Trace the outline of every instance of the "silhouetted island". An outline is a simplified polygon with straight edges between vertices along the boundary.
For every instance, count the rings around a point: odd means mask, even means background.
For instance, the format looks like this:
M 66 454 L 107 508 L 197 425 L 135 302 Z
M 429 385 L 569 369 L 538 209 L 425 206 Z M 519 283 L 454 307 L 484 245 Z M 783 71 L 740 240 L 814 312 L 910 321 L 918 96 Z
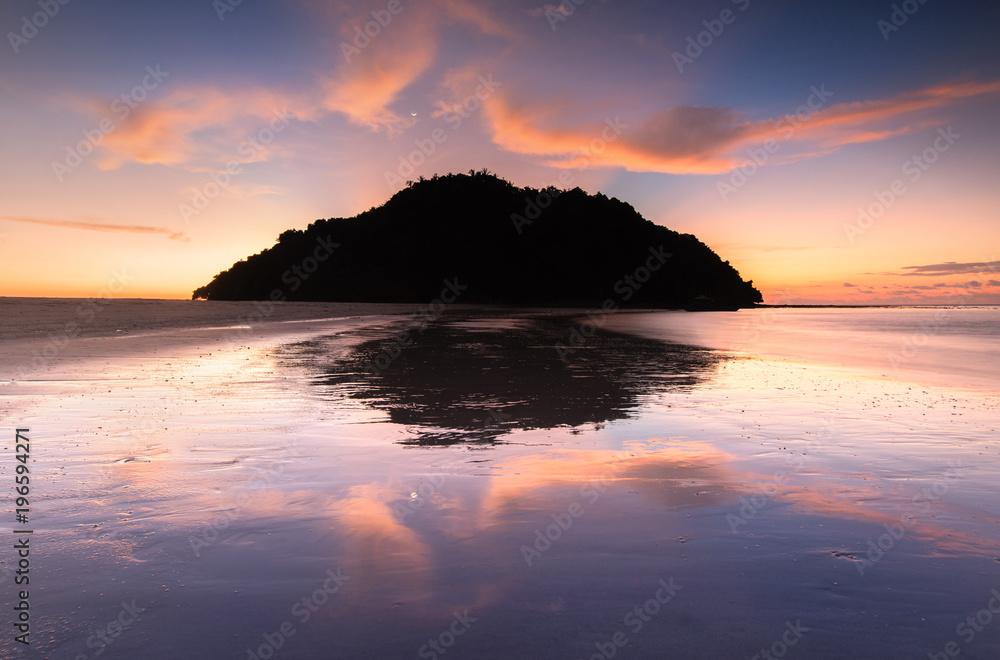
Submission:
M 274 246 L 239 262 L 193 293 L 193 299 L 427 303 L 439 298 L 446 302 L 587 307 L 714 308 L 747 307 L 762 301 L 761 294 L 730 265 L 692 235 L 678 233 L 642 218 L 630 204 L 601 194 L 591 195 L 578 188 L 572 190 L 519 188 L 484 170 L 467 174 L 453 174 L 412 182 L 381 206 L 348 219 L 317 220 L 304 230 L 285 230 Z

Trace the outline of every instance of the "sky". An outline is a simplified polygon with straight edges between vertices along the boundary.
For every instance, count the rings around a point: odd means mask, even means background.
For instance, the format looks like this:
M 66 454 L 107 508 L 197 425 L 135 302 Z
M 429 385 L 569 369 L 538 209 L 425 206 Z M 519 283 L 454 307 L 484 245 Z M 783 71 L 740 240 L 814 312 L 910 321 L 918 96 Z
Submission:
M 560 4 L 515 0 L 269 0 L 6 0 L 0 14 L 0 296 L 21 296 L 184 298 L 234 262 L 272 246 L 281 232 L 324 218 L 351 216 L 381 204 L 413 178 L 485 168 L 520 186 L 579 187 L 630 202 L 647 220 L 702 239 L 775 304 L 1000 304 L 1000 129 L 1000 3 L 938 0 L 809 2 L 786 0 L 566 0 Z

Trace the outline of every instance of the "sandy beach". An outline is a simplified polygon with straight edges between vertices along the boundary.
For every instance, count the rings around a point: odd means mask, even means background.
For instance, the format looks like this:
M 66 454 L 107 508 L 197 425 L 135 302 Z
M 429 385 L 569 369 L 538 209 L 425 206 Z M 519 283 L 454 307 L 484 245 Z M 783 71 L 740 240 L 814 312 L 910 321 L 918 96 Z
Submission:
M 536 658 L 685 657 L 918 658 L 958 647 L 967 658 L 994 658 L 1000 650 L 1000 624 L 975 622 L 1000 587 L 997 392 L 976 382 L 948 387 L 864 369 L 769 356 L 746 343 L 736 352 L 650 332 L 650 314 L 619 314 L 562 357 L 557 349 L 588 317 L 567 311 L 454 309 L 423 317 L 416 307 L 280 311 L 259 322 L 245 322 L 246 306 L 191 319 L 169 311 L 143 331 L 117 328 L 135 309 L 73 338 L 38 371 L 31 362 L 50 339 L 39 331 L 0 342 L 0 359 L 20 376 L 0 384 L 9 454 L 16 428 L 29 428 L 32 448 L 32 646 L 24 657 L 53 658 Z M 5 461 L 0 478 L 11 479 L 14 463 Z M 3 655 L 13 654 L 12 639 L 2 639 Z

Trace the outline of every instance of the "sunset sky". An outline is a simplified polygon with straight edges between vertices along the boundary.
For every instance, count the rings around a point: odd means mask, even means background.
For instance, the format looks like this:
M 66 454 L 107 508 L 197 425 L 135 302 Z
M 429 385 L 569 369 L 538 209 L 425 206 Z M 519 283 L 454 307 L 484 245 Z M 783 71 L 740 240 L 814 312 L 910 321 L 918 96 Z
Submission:
M 787 0 L 567 0 L 562 3 L 481 0 L 242 0 L 103 1 L 9 0 L 0 7 L 0 154 L 0 296 L 97 296 L 117 277 L 128 281 L 119 297 L 185 298 L 233 262 L 271 246 L 282 231 L 328 217 L 347 217 L 381 204 L 409 178 L 486 168 L 520 186 L 543 187 L 561 181 L 625 200 L 655 223 L 698 236 L 760 288 L 770 303 L 1000 303 L 1000 38 L 1000 4 L 938 0 L 807 2 Z

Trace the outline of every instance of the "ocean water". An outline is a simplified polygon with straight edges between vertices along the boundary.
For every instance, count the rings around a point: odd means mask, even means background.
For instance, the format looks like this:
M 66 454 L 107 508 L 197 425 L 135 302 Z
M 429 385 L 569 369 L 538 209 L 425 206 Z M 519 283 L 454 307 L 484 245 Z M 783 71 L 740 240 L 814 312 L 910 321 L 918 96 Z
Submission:
M 7 301 L 4 314 L 32 331 L 0 325 L 0 410 L 9 430 L 0 481 L 13 478 L 13 428 L 32 429 L 32 648 L 0 638 L 2 657 L 75 658 L 510 658 L 751 658 L 763 651 L 788 657 L 923 658 L 958 648 L 969 659 L 1000 655 L 1000 622 L 988 608 L 1000 583 L 1000 444 L 997 433 L 997 309 L 789 309 L 712 313 L 636 312 L 596 320 L 583 311 L 452 308 L 435 316 L 417 306 L 280 306 L 256 318 L 251 304 L 119 301 L 73 337 L 49 337 L 78 312 L 79 301 Z M 8 549 L 0 569 L 9 585 L 14 557 Z M 0 588 L 7 613 L 14 588 Z M 917 349 L 892 362 L 909 341 Z
M 654 312 L 647 314 L 621 314 L 609 319 L 606 328 L 671 341 L 680 341 L 745 354 L 871 371 L 889 377 L 965 387 L 982 387 L 1000 391 L 1000 306 L 939 307 L 807 308 L 771 308 L 729 313 Z

